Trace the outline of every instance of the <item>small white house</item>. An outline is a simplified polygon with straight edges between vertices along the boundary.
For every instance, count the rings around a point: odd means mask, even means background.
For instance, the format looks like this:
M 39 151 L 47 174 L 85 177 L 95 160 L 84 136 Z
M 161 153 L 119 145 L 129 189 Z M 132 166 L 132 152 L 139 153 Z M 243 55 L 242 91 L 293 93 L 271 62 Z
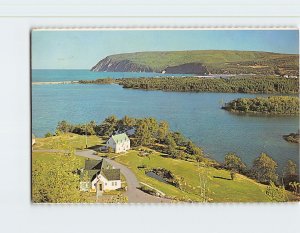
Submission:
M 111 136 L 107 142 L 106 143 L 106 147 L 108 148 L 112 148 L 115 153 L 119 153 L 124 152 L 130 149 L 130 140 L 127 135 L 126 133 L 121 133 L 123 134 L 119 134 Z
M 114 167 L 104 160 L 99 161 L 93 160 L 86 160 L 85 163 L 85 167 L 81 172 L 80 177 L 81 175 L 80 189 L 81 191 L 100 192 L 100 193 L 107 190 L 115 190 L 121 188 L 121 182 L 120 169 L 115 169 Z

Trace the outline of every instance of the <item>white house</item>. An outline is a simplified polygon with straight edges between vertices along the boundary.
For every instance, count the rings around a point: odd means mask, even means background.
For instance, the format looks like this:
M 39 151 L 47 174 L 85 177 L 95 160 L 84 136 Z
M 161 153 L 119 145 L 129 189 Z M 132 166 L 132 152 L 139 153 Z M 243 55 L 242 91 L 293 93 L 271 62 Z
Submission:
M 80 183 L 80 191 L 100 192 L 100 193 L 106 190 L 115 190 L 121 188 L 121 186 L 120 169 L 116 169 L 111 165 L 109 163 L 102 159 L 101 161 L 93 160 L 86 160 L 85 163 L 85 167 L 80 173 L 81 182 Z
M 113 149 L 115 153 L 119 153 L 124 152 L 130 149 L 130 140 L 127 135 L 126 133 L 121 133 L 123 134 L 119 134 L 111 136 L 107 142 L 106 141 L 106 146 L 107 148 L 111 148 Z

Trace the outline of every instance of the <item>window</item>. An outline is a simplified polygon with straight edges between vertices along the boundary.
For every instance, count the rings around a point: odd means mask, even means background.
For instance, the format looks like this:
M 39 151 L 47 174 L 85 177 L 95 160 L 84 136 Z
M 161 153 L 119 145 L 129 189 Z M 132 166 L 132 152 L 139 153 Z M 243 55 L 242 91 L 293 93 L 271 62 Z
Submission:
M 112 186 L 114 186 L 114 182 L 112 182 Z

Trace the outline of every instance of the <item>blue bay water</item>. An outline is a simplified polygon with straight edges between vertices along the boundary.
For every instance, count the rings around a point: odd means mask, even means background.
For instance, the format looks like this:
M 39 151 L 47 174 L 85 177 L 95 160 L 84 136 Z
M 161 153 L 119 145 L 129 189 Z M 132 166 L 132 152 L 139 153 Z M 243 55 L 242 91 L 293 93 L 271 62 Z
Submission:
M 93 120 L 100 123 L 108 116 L 113 114 L 120 118 L 126 115 L 133 117 L 154 117 L 160 120 L 168 121 L 172 130 L 179 131 L 203 148 L 206 154 L 219 161 L 223 161 L 225 153 L 236 152 L 249 165 L 261 152 L 265 152 L 272 156 L 281 166 L 290 158 L 299 164 L 299 146 L 283 140 L 282 135 L 297 131 L 299 124 L 298 117 L 288 116 L 268 116 L 246 115 L 236 115 L 220 109 L 220 100 L 226 102 L 236 98 L 258 96 L 253 94 L 225 93 L 186 93 L 125 89 L 118 85 L 97 85 L 66 84 L 62 85 L 32 85 L 32 133 L 41 138 L 46 132 L 54 132 L 58 121 L 65 120 L 74 123 L 82 123 Z M 72 80 L 57 76 L 55 80 L 46 80 L 53 81 Z M 103 73 L 98 73 L 98 77 L 102 77 Z
M 97 79 L 100 78 L 123 78 L 146 77 L 160 77 L 169 76 L 171 74 L 151 73 L 129 72 L 94 72 L 89 70 L 85 70 L 81 69 L 75 70 L 47 69 L 49 70 L 41 69 L 33 69 L 32 72 L 32 82 L 47 82 L 68 81 L 91 80 Z M 185 76 L 182 74 L 173 74 L 170 76 L 181 76 Z

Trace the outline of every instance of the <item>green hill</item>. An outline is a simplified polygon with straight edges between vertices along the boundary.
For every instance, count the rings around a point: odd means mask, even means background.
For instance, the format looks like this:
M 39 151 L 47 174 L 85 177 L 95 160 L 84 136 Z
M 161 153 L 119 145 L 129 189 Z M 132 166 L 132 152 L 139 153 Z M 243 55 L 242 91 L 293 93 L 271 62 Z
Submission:
M 194 51 L 165 51 L 128 53 L 112 55 L 101 60 L 90 70 L 95 71 L 126 72 L 153 72 L 162 73 L 160 72 L 172 73 L 215 74 L 268 74 L 289 75 L 298 76 L 299 62 L 299 56 L 295 54 L 283 54 L 266 52 L 246 51 L 212 50 L 196 50 Z

